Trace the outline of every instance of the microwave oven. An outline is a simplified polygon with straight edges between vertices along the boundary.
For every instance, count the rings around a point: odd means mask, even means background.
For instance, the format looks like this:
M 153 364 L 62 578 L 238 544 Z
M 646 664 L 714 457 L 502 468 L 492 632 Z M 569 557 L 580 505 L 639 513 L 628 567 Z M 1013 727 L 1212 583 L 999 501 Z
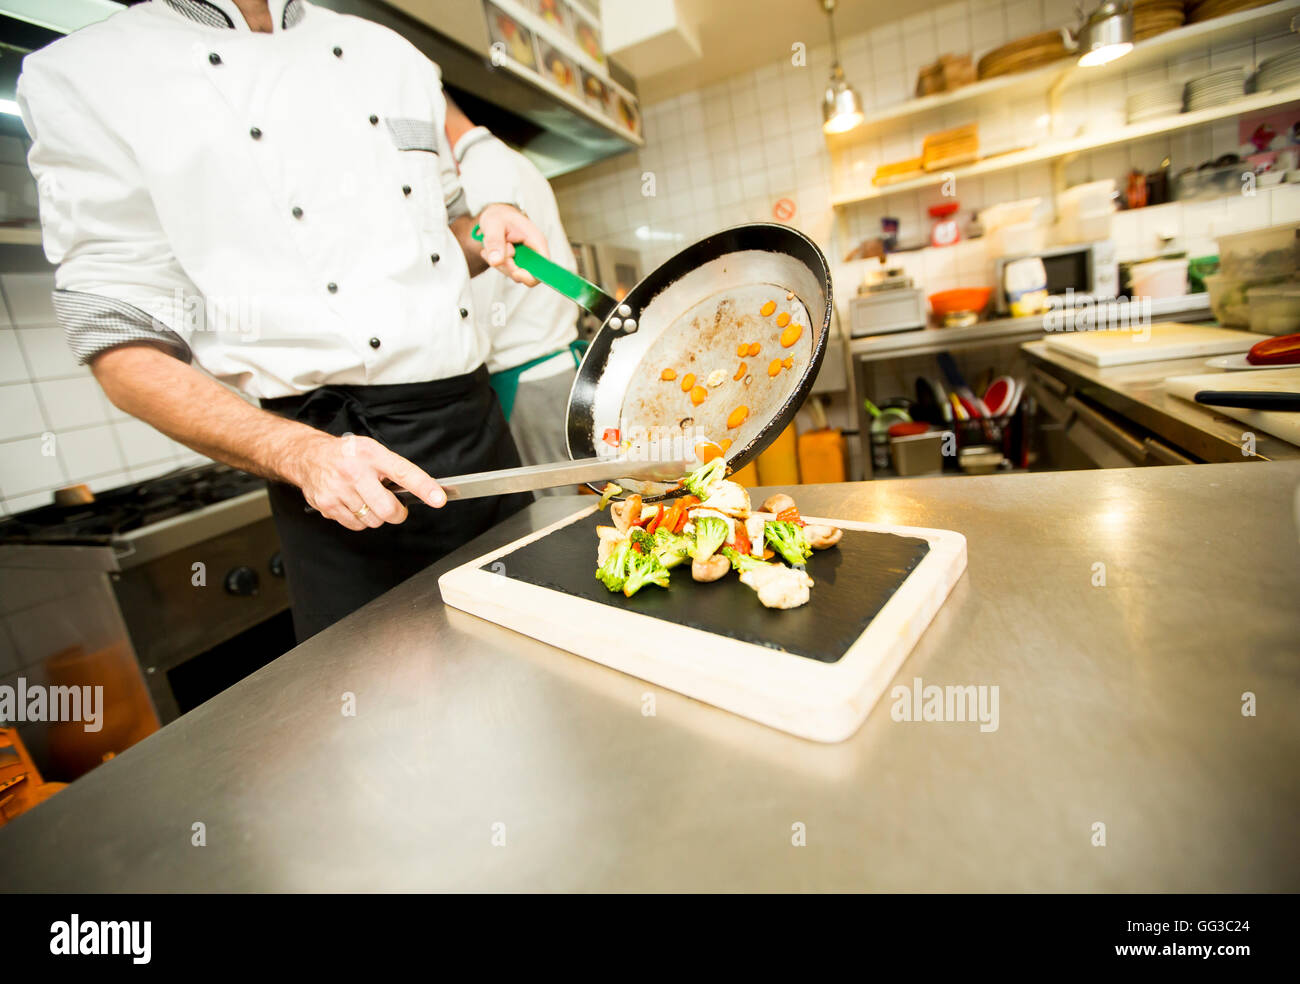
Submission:
M 1001 257 L 996 260 L 997 307 L 998 313 L 1007 314 L 1010 310 L 1004 279 L 1005 268 L 1010 262 L 1027 258 L 1040 258 L 1046 271 L 1048 296 L 1060 304 L 1073 304 L 1084 300 L 1095 301 L 1117 298 L 1119 288 L 1119 269 L 1114 242 L 1110 239 L 1090 243 L 1062 246 L 1022 255 Z

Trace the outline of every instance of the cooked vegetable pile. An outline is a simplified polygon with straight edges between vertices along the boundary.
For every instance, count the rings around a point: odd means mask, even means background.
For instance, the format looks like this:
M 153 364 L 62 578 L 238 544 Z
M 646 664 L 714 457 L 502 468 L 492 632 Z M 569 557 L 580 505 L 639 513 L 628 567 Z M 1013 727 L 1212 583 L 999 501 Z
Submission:
M 733 569 L 766 607 L 784 609 L 806 604 L 813 581 L 802 568 L 814 549 L 827 549 L 838 543 L 843 533 L 836 527 L 805 524 L 790 496 L 778 493 L 764 502 L 760 512 L 752 512 L 746 488 L 726 479 L 727 465 L 717 456 L 684 477 L 681 484 L 687 494 L 656 506 L 645 505 L 636 493 L 609 506 L 614 526 L 598 526 L 597 578 L 611 591 L 630 597 L 647 584 L 668 588 L 671 569 L 688 561 L 694 581 L 716 581 Z M 601 510 L 621 488 L 608 487 L 600 503 Z

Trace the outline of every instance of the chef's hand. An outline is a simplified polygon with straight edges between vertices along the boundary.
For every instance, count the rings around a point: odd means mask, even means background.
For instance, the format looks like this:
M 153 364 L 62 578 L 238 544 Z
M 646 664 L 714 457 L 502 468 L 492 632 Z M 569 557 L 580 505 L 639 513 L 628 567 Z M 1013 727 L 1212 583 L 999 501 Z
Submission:
M 476 221 L 483 236 L 482 257 L 486 263 L 520 283 L 532 287 L 539 282 L 530 274 L 513 264 L 514 244 L 521 243 L 528 246 L 544 257 L 550 257 L 545 238 L 533 223 L 521 212 L 511 206 L 502 204 L 494 204 L 484 207 Z
M 446 495 L 433 478 L 413 463 L 389 450 L 373 439 L 352 435 L 337 437 L 323 433 L 307 437 L 298 450 L 296 465 L 292 472 L 308 503 L 323 515 L 352 530 L 380 527 L 386 523 L 401 523 L 407 518 L 407 509 L 381 482 L 385 478 L 408 490 L 436 509 L 446 504 Z

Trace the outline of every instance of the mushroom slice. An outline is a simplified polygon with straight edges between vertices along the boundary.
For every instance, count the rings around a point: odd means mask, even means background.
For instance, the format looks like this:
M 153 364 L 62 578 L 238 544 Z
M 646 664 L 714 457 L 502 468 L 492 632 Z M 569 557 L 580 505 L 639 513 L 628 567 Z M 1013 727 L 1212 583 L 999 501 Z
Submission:
M 716 553 L 703 561 L 693 560 L 691 567 L 693 580 L 701 582 L 710 582 L 718 580 L 730 570 L 730 561 L 720 553 Z
M 783 493 L 779 493 L 771 496 L 762 503 L 762 511 L 777 514 L 787 509 L 795 507 L 795 501 L 788 495 Z
M 612 518 L 617 529 L 622 533 L 626 533 L 641 518 L 642 498 L 639 494 L 632 494 L 622 502 L 612 504 L 610 508 Z
M 819 550 L 826 549 L 833 546 L 839 542 L 842 536 L 842 529 L 827 525 L 805 525 L 804 532 L 806 537 L 813 548 Z

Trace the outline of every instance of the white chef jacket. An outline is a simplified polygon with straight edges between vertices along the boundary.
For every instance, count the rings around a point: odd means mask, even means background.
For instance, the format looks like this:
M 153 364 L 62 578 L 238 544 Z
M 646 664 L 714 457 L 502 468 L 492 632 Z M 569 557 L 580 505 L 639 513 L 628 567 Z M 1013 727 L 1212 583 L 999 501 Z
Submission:
M 483 363 L 489 342 L 475 321 L 467 264 L 447 221 L 467 210 L 444 129 L 445 104 L 438 67 L 402 37 L 380 25 L 296 0 L 270 0 L 274 33 L 252 33 L 232 0 L 151 0 L 68 36 L 25 58 L 17 98 L 33 141 L 28 161 L 37 180 L 46 254 L 57 265 L 55 305 L 71 346 L 83 363 L 102 349 L 134 339 L 149 339 L 255 397 L 300 394 L 327 383 L 382 384 L 428 381 L 470 372 Z
M 510 369 L 565 348 L 577 338 L 578 305 L 554 290 L 530 288 L 506 277 L 485 275 L 474 279 L 472 287 L 476 317 L 492 344 L 486 361 L 490 373 Z M 469 208 L 475 212 L 494 202 L 511 202 L 528 216 L 546 238 L 550 259 L 571 271 L 576 271 L 575 259 L 559 214 L 557 202 L 548 182 L 531 161 L 496 138 L 485 127 L 476 127 L 462 135 L 453 148 Z M 573 358 L 566 354 L 524 371 L 521 381 L 547 377 L 574 368 Z

